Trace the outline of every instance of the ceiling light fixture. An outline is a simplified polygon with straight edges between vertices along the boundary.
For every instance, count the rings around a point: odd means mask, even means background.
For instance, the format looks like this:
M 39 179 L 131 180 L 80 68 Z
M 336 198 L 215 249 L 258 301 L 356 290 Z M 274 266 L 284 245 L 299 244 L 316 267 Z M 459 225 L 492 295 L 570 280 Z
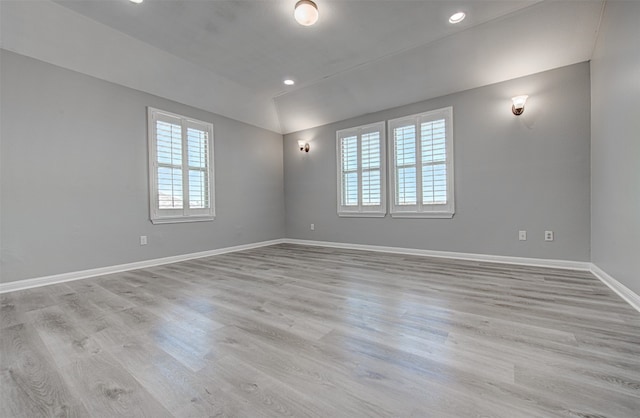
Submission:
M 525 103 L 528 97 L 528 95 L 520 95 L 522 96 L 517 96 L 512 98 L 512 111 L 514 115 L 521 115 L 524 111 L 524 109 Z
M 143 2 L 145 0 L 130 0 L 130 2 L 137 4 L 139 4 Z
M 309 26 L 314 24 L 317 22 L 319 15 L 317 5 L 313 1 L 309 0 L 299 0 L 296 4 L 294 8 L 294 16 L 296 21 L 300 24 L 304 26 Z
M 287 79 L 283 80 L 283 83 L 288 86 L 291 86 L 295 84 L 295 81 L 292 79 Z
M 449 22 L 453 24 L 455 24 L 459 23 L 465 19 L 466 15 L 464 12 L 456 12 L 449 18 Z

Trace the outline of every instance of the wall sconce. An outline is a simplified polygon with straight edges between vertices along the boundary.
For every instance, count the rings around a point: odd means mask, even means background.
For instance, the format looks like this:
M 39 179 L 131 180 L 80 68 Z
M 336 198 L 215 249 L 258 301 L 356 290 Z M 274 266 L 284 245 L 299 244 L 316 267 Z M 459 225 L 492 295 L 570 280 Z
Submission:
M 310 148 L 310 145 L 308 143 L 304 143 L 300 142 L 298 144 L 301 152 L 309 152 Z
M 521 115 L 524 111 L 524 109 L 525 103 L 528 97 L 528 95 L 520 95 L 522 96 L 517 96 L 512 98 L 513 105 L 512 106 L 512 111 L 514 115 Z

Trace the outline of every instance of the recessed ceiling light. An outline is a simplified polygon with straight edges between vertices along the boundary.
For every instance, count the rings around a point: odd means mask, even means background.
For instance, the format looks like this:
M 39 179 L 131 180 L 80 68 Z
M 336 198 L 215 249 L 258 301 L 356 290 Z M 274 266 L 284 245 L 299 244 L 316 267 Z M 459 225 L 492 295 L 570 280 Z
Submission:
M 130 2 L 137 4 L 139 4 L 143 2 L 145 0 L 130 0 Z
M 282 82 L 286 85 L 290 86 L 295 84 L 295 81 L 292 79 L 286 79 Z
M 317 22 L 319 15 L 317 5 L 313 1 L 309 0 L 299 0 L 296 4 L 294 8 L 294 17 L 296 21 L 300 24 L 304 26 L 309 26 L 314 24 Z
M 459 23 L 465 19 L 466 15 L 464 12 L 456 12 L 458 13 L 454 13 L 449 19 L 449 22 L 453 24 Z

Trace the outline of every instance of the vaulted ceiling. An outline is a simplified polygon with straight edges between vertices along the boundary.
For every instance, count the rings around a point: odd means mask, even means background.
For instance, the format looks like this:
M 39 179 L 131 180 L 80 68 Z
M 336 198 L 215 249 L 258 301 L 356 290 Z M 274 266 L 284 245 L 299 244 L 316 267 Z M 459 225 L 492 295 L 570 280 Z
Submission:
M 288 133 L 380 110 L 589 60 L 592 55 L 603 5 L 603 1 L 490 1 L 316 0 L 321 17 L 315 26 L 302 27 L 293 20 L 294 0 L 214 1 L 188 0 L 148 0 L 136 5 L 127 0 L 3 0 L 0 4 L 2 48 L 120 84 L 148 92 L 281 133 Z M 451 25 L 447 18 L 456 11 L 466 11 L 467 17 L 461 24 Z M 282 82 L 288 76 L 297 83 L 287 88 Z

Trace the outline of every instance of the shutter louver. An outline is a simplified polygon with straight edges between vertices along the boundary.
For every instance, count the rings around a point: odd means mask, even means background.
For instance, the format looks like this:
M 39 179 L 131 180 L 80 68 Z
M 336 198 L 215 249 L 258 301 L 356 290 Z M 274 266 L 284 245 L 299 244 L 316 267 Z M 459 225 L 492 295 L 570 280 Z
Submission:
M 396 205 L 416 205 L 416 187 L 417 183 L 416 172 L 416 130 L 414 124 L 400 127 L 394 129 L 394 149 L 396 173 Z
M 367 206 L 376 206 L 381 204 L 381 183 L 380 160 L 380 134 L 376 132 L 361 135 L 361 140 L 362 158 L 361 162 L 362 166 L 362 205 Z
M 446 204 L 447 200 L 447 193 L 446 146 L 445 123 L 444 119 L 421 124 L 422 172 L 422 203 L 426 205 L 429 204 Z
M 209 197 L 208 192 L 209 188 L 208 181 L 208 136 L 206 131 L 191 128 L 187 128 L 187 142 L 189 175 L 189 208 L 194 208 L 203 209 L 209 207 Z
M 357 137 L 353 136 L 342 139 L 342 154 L 341 158 L 342 164 L 342 190 L 343 188 L 342 204 L 346 206 L 358 206 L 358 156 Z
M 158 185 L 158 207 L 161 209 L 183 209 L 183 203 L 182 154 L 182 133 L 180 125 L 158 120 L 156 124 L 157 167 Z

